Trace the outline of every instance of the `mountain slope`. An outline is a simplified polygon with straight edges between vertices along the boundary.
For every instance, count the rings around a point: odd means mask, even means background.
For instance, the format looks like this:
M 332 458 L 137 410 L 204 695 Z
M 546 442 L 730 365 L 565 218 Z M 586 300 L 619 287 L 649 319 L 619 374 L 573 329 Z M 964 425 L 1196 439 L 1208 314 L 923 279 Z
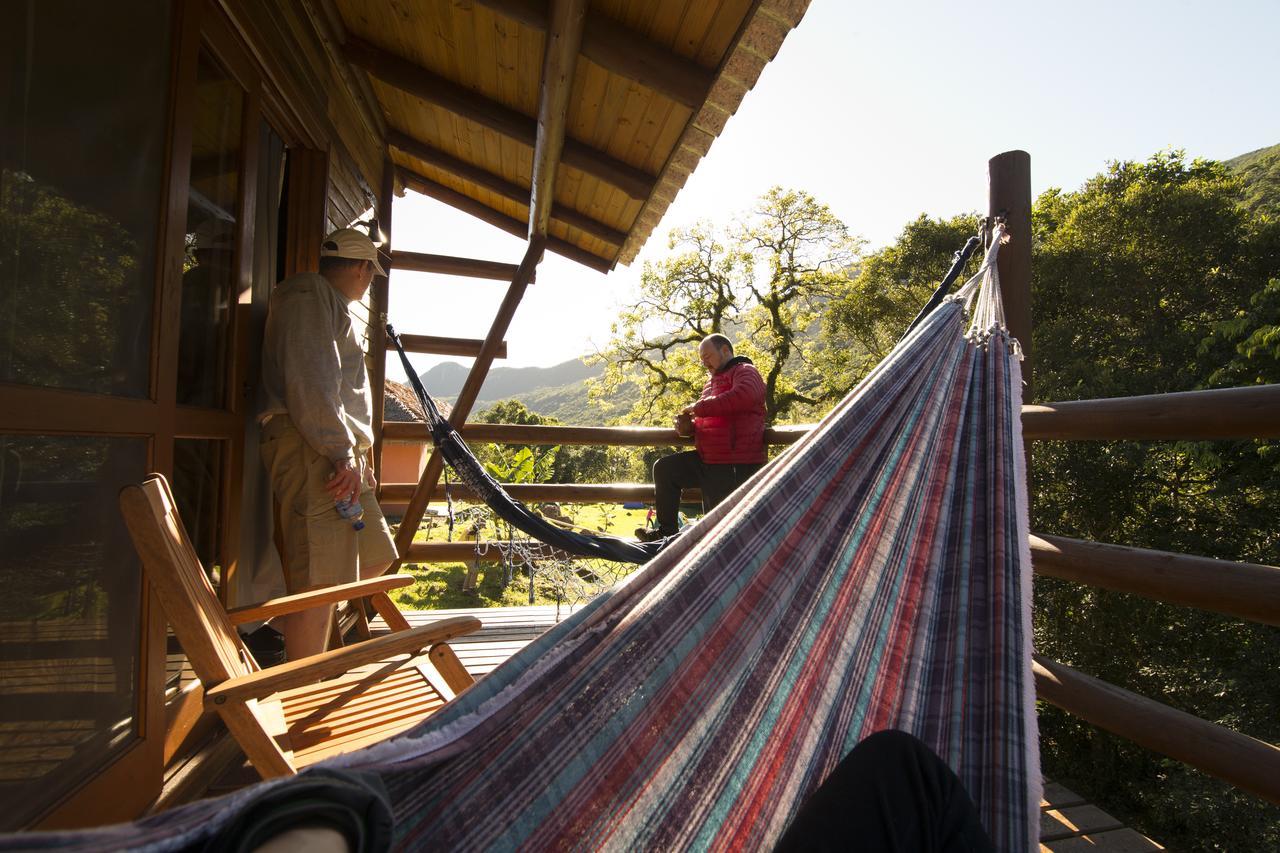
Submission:
M 523 398 L 529 393 L 540 389 L 557 388 L 600 376 L 603 372 L 603 365 L 586 365 L 581 359 L 574 359 L 549 367 L 533 367 L 521 368 L 499 367 L 491 369 L 477 398 L 477 402 L 489 402 L 515 397 Z M 420 375 L 423 385 L 432 396 L 450 399 L 459 394 L 470 369 L 456 362 L 443 362 Z
M 1242 176 L 1245 182 L 1244 205 L 1253 213 L 1267 213 L 1273 216 L 1280 216 L 1280 144 L 1267 147 L 1225 161 L 1227 166 Z

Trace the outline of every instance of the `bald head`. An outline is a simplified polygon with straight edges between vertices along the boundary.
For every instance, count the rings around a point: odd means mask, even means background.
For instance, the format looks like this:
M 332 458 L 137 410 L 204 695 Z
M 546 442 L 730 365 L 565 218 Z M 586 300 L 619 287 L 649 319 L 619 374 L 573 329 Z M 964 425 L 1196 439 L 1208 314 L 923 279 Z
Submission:
M 728 361 L 733 358 L 734 352 L 732 344 L 726 336 L 717 333 L 706 337 L 701 342 L 699 348 L 699 356 L 703 365 L 709 372 L 714 374 Z

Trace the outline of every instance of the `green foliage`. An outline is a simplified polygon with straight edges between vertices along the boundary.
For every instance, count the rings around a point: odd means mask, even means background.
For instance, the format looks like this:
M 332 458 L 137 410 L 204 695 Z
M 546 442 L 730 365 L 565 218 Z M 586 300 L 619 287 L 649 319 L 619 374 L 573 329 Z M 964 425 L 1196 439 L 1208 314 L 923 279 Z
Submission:
M 1179 391 L 1202 387 L 1279 381 L 1275 348 L 1277 254 L 1275 227 L 1239 207 L 1240 181 L 1221 165 L 1165 151 L 1144 163 L 1116 163 L 1071 194 L 1052 189 L 1038 198 L 1033 215 L 1034 398 L 1059 400 Z M 1038 443 L 1032 447 L 1032 525 L 1034 530 L 1107 542 L 1274 564 L 1280 561 L 1280 541 L 1273 521 L 1280 484 L 1275 441 Z M 1243 621 L 1068 583 L 1037 579 L 1035 641 L 1039 651 L 1120 686 L 1271 742 L 1280 740 L 1273 661 L 1280 652 L 1280 631 Z M 1280 812 L 1170 760 L 1093 729 L 1047 707 L 1042 712 L 1042 750 L 1047 774 L 1076 787 L 1149 834 L 1176 849 L 1273 849 L 1280 844 Z
M 975 213 L 938 221 L 923 215 L 906 225 L 897 242 L 864 258 L 856 274 L 836 290 L 823 319 L 817 358 L 824 381 L 832 389 L 825 397 L 837 397 L 852 387 L 887 355 L 936 288 L 952 263 L 953 256 L 977 230 L 980 218 Z M 976 271 L 977 263 L 971 259 L 970 272 Z
M 503 483 L 605 483 L 630 481 L 644 478 L 639 470 L 637 452 L 631 448 L 561 445 L 546 446 L 526 445 L 478 444 L 472 447 L 476 455 L 489 473 Z M 480 413 L 477 417 L 479 422 L 530 425 L 557 425 L 559 420 L 532 411 L 520 400 L 503 400 Z
M 1257 215 L 1266 215 L 1273 219 L 1280 218 L 1280 145 L 1274 145 L 1226 161 L 1226 165 L 1240 175 L 1244 181 L 1243 204 L 1248 211 Z
M 752 358 L 765 380 L 767 420 L 782 421 L 820 403 L 830 387 L 813 368 L 813 336 L 825 303 L 844 281 L 860 245 L 828 208 L 807 193 L 774 187 L 762 196 L 752 211 L 720 230 L 706 222 L 673 233 L 669 245 L 676 254 L 644 267 L 638 304 L 618 317 L 608 349 L 595 358 L 606 365 L 604 376 L 591 387 L 594 400 L 611 400 L 631 394 L 640 397 L 631 410 L 617 420 L 643 424 L 666 423 L 701 392 L 706 377 L 697 355 L 697 343 L 711 333 L 723 333 L 735 340 L 735 352 Z
M 476 456 L 491 476 L 503 483 L 529 483 L 548 482 L 559 446 L 481 444 L 474 448 Z M 544 417 L 528 410 L 521 401 L 507 400 L 498 403 L 480 413 L 476 419 L 480 422 L 494 424 L 546 425 L 555 423 L 554 419 Z

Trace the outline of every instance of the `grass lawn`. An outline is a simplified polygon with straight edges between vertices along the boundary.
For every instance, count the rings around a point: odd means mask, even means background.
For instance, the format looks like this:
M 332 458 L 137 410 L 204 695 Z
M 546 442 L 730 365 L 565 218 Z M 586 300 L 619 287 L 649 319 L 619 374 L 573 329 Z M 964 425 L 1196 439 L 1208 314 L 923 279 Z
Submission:
M 392 593 L 392 598 L 400 608 L 422 610 L 529 605 L 529 577 L 522 566 L 509 571 L 500 561 L 479 561 L 476 588 L 469 591 L 462 588 L 473 563 L 406 564 L 400 571 L 415 576 L 415 584 Z M 587 533 L 603 533 L 632 539 L 634 529 L 645 525 L 648 509 L 627 510 L 616 504 L 561 504 L 561 512 L 567 521 Z M 495 524 L 486 506 L 455 502 L 453 541 L 474 540 L 478 534 L 483 541 L 506 541 L 506 524 Z M 558 573 L 549 569 L 535 573 L 533 604 L 557 604 Z M 447 519 L 427 515 L 414 538 L 418 542 L 447 542 Z M 561 603 L 578 596 L 558 590 Z M 597 567 L 626 571 L 627 567 L 598 563 Z M 526 535 L 516 530 L 515 539 L 527 539 Z M 599 589 L 599 584 L 587 584 L 590 589 Z M 592 561 L 583 561 L 584 568 Z

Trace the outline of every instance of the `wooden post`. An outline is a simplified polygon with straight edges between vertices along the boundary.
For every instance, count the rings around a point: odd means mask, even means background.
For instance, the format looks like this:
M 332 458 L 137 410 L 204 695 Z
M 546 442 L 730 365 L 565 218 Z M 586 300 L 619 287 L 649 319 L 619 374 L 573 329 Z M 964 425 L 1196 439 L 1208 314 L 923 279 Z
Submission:
M 576 64 L 582 39 L 586 2 L 582 0 L 552 0 L 548 23 L 531 183 L 530 212 L 528 235 L 530 239 L 547 238 L 553 202 L 555 180 L 565 143 L 566 118 Z
M 376 209 L 378 225 L 387 241 L 379 250 L 380 263 L 388 275 L 376 277 L 373 289 L 373 296 L 370 312 L 372 319 L 369 337 L 369 355 L 372 365 L 370 379 L 373 402 L 372 422 L 374 435 L 373 462 L 376 481 L 381 485 L 382 469 L 383 430 L 387 344 L 385 328 L 387 322 L 389 305 L 389 276 L 392 269 L 393 253 L 391 244 L 392 214 L 396 171 L 394 164 L 389 156 L 384 159 L 382 180 Z
M 1018 339 L 1025 357 L 1022 367 L 1025 400 L 1032 398 L 1032 381 L 1031 246 L 1031 201 L 1030 156 L 1026 151 L 1014 150 L 997 155 L 989 160 L 989 216 L 1004 216 L 1010 240 L 999 252 L 998 269 L 1007 325 L 1012 335 Z
M 304 272 L 315 272 L 318 268 L 321 243 L 325 235 L 325 209 L 328 181 L 328 153 L 322 150 L 290 148 L 288 152 L 289 180 L 287 204 L 287 222 L 285 238 L 285 278 Z

